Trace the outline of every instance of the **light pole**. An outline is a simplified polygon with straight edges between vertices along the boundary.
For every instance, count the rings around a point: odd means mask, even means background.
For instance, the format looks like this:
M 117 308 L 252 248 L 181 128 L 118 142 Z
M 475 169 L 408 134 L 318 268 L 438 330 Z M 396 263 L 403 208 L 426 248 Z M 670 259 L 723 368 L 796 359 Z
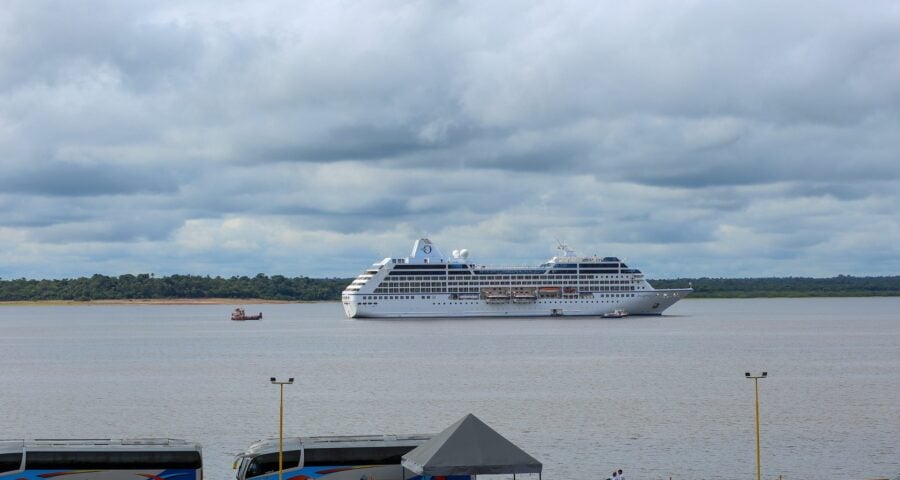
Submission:
M 753 375 L 749 372 L 745 372 L 745 378 L 754 379 L 755 395 L 756 428 L 756 452 L 757 474 L 757 480 L 761 480 L 760 444 L 759 414 L 758 378 L 759 379 L 767 377 L 767 372 L 763 371 L 760 375 Z
M 283 407 L 284 403 L 283 399 L 284 385 L 288 385 L 293 384 L 294 378 L 289 378 L 288 381 L 279 381 L 274 377 L 270 377 L 270 382 L 273 384 L 279 385 L 280 389 L 279 427 L 279 480 L 282 480 L 283 472 Z

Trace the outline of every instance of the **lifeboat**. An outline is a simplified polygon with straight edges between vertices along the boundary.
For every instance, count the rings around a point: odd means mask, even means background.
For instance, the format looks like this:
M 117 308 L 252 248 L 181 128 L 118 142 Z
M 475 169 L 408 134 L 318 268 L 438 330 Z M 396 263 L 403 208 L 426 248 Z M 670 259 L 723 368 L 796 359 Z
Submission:
M 534 303 L 536 300 L 536 295 L 529 293 L 518 293 L 513 295 L 513 303 Z
M 487 302 L 495 304 L 498 303 L 508 303 L 510 299 L 510 296 L 508 292 L 501 290 L 490 289 L 490 290 L 483 291 L 483 295 Z
M 541 287 L 537 289 L 537 294 L 541 297 L 560 297 L 561 287 Z

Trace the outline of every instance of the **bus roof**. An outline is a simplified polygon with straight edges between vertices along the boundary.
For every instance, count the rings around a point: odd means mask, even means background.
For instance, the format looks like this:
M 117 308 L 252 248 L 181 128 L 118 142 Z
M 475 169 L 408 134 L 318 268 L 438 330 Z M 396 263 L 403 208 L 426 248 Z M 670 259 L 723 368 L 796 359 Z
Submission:
M 125 450 L 142 449 L 179 450 L 200 450 L 200 444 L 180 439 L 158 438 L 127 438 L 123 439 L 32 439 L 0 440 L 0 450 L 23 449 L 73 449 L 89 450 L 102 449 L 121 449 Z
M 406 434 L 402 435 L 372 435 L 338 436 L 284 437 L 283 442 L 285 450 L 298 450 L 302 447 L 305 450 L 323 448 L 344 448 L 418 446 L 431 438 L 433 434 Z M 238 456 L 249 457 L 267 453 L 277 452 L 279 447 L 279 438 L 271 438 L 257 441 L 250 445 L 246 451 Z

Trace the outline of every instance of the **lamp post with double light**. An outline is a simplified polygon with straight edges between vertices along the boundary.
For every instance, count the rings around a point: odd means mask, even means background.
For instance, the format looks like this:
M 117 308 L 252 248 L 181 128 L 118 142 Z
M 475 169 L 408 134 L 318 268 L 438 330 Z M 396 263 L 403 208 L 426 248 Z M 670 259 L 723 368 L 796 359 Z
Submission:
M 767 377 L 767 372 L 763 371 L 760 375 L 753 375 L 749 372 L 745 372 L 745 378 L 754 379 L 755 395 L 756 437 L 756 452 L 757 474 L 757 480 L 761 480 L 760 442 L 759 411 L 758 379 L 765 378 Z
M 280 389 L 279 427 L 279 480 L 282 480 L 283 472 L 283 410 L 284 402 L 283 398 L 284 386 L 287 385 L 293 384 L 294 378 L 290 378 L 286 381 L 279 381 L 274 377 L 270 377 L 270 382 L 273 384 L 279 385 Z

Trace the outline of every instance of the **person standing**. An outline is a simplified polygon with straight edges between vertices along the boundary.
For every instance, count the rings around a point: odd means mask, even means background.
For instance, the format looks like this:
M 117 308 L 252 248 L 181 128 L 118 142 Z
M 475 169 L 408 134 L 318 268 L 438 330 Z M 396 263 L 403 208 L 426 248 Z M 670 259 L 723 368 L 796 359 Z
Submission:
M 611 480 L 619 480 L 617 476 L 617 472 L 615 469 L 612 473 L 612 475 Z
M 617 480 L 625 480 L 625 479 L 622 468 L 617 471 L 618 475 Z

